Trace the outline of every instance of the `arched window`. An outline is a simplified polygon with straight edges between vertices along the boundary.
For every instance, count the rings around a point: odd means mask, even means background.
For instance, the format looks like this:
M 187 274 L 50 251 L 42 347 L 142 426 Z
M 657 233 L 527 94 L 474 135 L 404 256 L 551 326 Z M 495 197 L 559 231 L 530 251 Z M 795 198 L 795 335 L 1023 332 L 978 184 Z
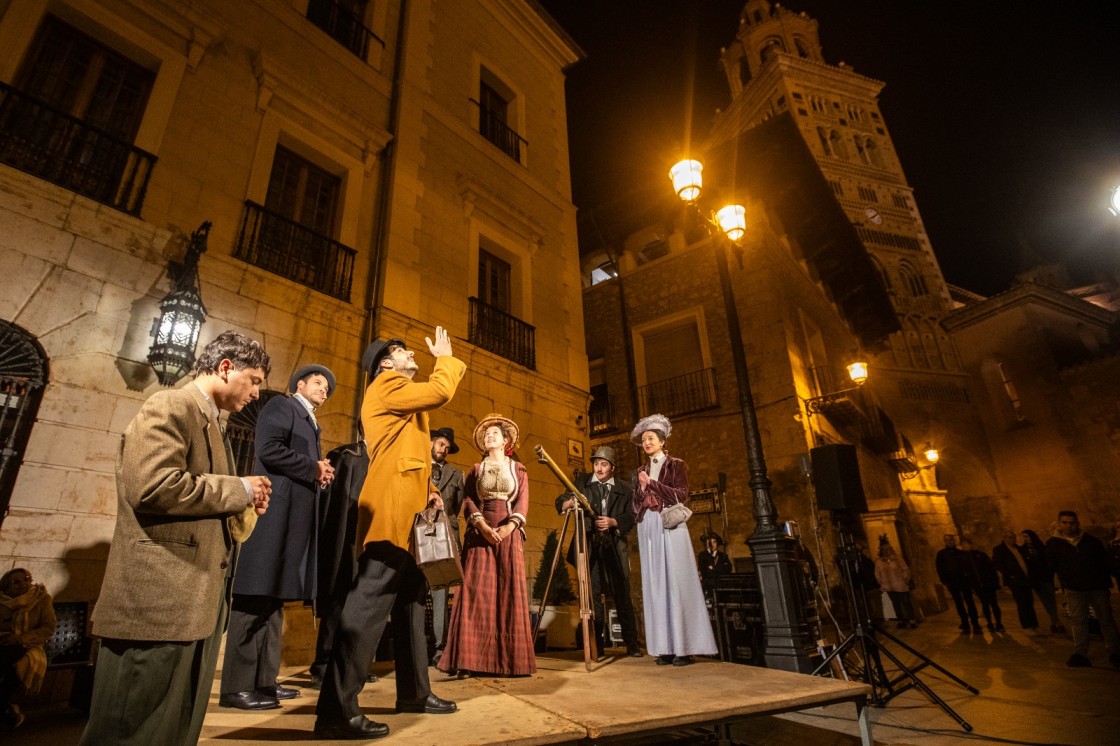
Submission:
M 260 412 L 266 402 L 276 396 L 282 395 L 280 391 L 262 390 L 258 399 L 245 406 L 241 411 L 229 415 L 226 431 L 234 456 L 236 472 L 239 476 L 247 476 L 251 474 L 255 455 L 255 432 Z
M 760 56 L 763 63 L 765 63 L 778 52 L 784 52 L 785 48 L 780 39 L 772 38 L 765 42 L 760 52 Z
M 827 156 L 833 155 L 833 153 L 829 137 L 824 127 L 817 126 L 816 130 L 821 143 L 823 152 Z
M 929 363 L 926 357 L 926 351 L 922 344 L 921 338 L 918 332 L 908 328 L 906 332 L 907 347 L 909 352 L 911 365 L 917 368 L 929 368 Z
M 0 321 L 0 524 L 7 512 L 15 482 L 48 378 L 47 357 L 34 337 L 8 321 Z
M 944 363 L 941 357 L 941 352 L 937 338 L 937 329 L 936 322 L 925 320 L 921 325 L 923 330 L 922 337 L 923 346 L 930 367 L 934 369 L 944 369 Z
M 947 335 L 943 334 L 938 334 L 938 344 L 947 370 L 955 371 L 961 369 L 960 359 L 955 347 L 953 339 Z
M 889 291 L 892 289 L 892 283 L 889 275 L 880 260 L 872 254 L 870 257 L 879 275 L 885 289 Z
M 914 297 L 922 297 L 928 294 L 928 291 L 924 277 L 915 271 L 913 267 L 907 262 L 902 262 L 899 267 L 899 275 L 903 285 L 910 293 Z
M 845 160 L 850 160 L 850 155 L 845 141 L 838 131 L 832 130 L 829 137 L 831 144 L 833 153 Z
M 807 46 L 803 40 L 799 37 L 795 37 L 794 40 L 795 47 L 798 55 L 803 58 L 809 58 L 810 54 Z
M 884 166 L 882 152 L 873 139 L 867 137 L 865 144 L 865 148 L 868 155 L 870 164 L 876 167 L 883 168 Z
M 858 136 L 853 139 L 858 156 L 860 161 L 866 164 L 870 165 L 870 159 L 864 143 L 864 138 Z

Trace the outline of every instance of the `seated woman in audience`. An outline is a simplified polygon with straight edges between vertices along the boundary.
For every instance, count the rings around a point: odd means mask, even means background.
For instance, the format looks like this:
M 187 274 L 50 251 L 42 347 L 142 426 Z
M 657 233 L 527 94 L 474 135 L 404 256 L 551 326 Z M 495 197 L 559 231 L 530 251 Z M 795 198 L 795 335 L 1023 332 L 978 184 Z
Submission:
M 43 645 L 53 634 L 57 623 L 51 597 L 42 584 L 34 584 L 30 572 L 23 568 L 15 568 L 0 576 L 0 729 L 10 730 L 19 726 L 25 718 L 17 707 L 9 701 L 21 685 L 30 693 L 36 693 L 41 686 L 47 663 Z

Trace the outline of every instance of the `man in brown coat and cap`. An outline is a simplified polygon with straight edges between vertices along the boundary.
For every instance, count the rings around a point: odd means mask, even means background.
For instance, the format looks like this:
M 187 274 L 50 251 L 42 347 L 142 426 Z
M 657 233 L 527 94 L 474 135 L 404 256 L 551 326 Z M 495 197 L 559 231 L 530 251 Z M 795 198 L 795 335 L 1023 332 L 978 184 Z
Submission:
M 450 402 L 467 367 L 453 356 L 448 333 L 437 325 L 434 340 L 424 339 L 436 361 L 428 382 L 413 382 L 418 366 L 402 339 L 376 340 L 363 354 L 363 367 L 374 377 L 366 391 L 361 415 L 370 457 L 369 471 L 359 498 L 358 539 L 361 548 L 357 576 L 344 605 L 317 707 L 315 734 L 321 738 L 367 740 L 388 736 L 389 726 L 365 718 L 358 704 L 358 696 L 390 613 L 393 626 L 397 711 L 436 714 L 454 713 L 457 705 L 431 694 L 424 623 L 427 583 L 407 548 L 414 515 L 428 505 L 442 506 L 442 499 L 431 480 L 429 412 Z
M 236 545 L 248 537 L 256 518 L 267 510 L 271 486 L 265 476 L 236 477 L 233 456 L 218 421 L 219 411 L 237 412 L 256 398 L 270 368 L 270 358 L 257 341 L 227 330 L 205 347 L 195 364 L 195 381 L 179 389 L 158 391 L 147 400 L 122 436 L 116 470 L 118 512 L 103 585 L 93 617 L 93 633 L 103 638 L 98 657 L 90 718 L 80 743 L 101 746 L 108 744 L 196 744 L 199 737 L 215 672 L 218 651 L 227 616 Z

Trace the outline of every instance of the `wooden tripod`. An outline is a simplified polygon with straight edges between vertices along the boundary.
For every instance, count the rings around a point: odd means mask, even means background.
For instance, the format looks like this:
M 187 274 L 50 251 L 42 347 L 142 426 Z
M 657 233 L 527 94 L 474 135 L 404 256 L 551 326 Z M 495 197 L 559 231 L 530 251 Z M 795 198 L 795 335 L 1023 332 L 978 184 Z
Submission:
M 576 505 L 565 512 L 565 520 L 558 539 L 556 551 L 553 558 L 533 631 L 533 641 L 537 638 L 546 602 L 563 549 L 569 526 L 574 523 L 574 535 L 577 575 L 583 648 L 586 670 L 591 671 L 593 661 L 598 659 L 592 602 L 586 527 L 587 511 L 594 515 L 594 511 L 586 497 L 579 492 L 571 481 L 557 466 L 541 445 L 537 445 L 535 449 L 539 462 L 547 465 L 566 488 L 576 496 Z

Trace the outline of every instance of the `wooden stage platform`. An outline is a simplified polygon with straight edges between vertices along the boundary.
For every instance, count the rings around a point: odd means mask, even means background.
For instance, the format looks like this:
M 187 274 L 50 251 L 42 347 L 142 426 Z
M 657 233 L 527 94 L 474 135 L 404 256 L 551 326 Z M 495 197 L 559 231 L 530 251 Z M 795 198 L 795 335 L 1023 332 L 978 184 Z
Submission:
M 654 658 L 607 657 L 587 672 L 581 656 L 538 657 L 538 672 L 534 677 L 454 679 L 432 669 L 432 689 L 438 696 L 458 702 L 459 712 L 449 715 L 395 714 L 395 691 L 391 673 L 365 688 L 359 700 L 367 717 L 390 725 L 391 732 L 385 744 L 495 744 L 520 745 L 644 741 L 652 743 L 657 734 L 703 727 L 716 728 L 749 718 L 847 702 L 853 703 L 852 720 L 859 722 L 864 745 L 872 746 L 865 702 L 866 685 L 702 659 L 688 667 L 656 666 Z M 216 680 L 200 743 L 216 746 L 281 741 L 289 744 L 324 743 L 313 738 L 316 691 L 305 688 L 302 697 L 282 703 L 282 708 L 258 713 L 218 708 L 218 684 Z M 305 669 L 286 669 L 280 679 L 287 685 L 301 687 L 309 682 Z

